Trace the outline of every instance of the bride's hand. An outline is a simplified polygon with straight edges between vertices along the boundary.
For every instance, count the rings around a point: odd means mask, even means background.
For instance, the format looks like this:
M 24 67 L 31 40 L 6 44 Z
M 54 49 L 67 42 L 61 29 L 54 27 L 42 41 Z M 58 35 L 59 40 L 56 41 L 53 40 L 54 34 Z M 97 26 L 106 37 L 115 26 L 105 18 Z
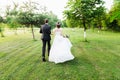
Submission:
M 66 38 L 64 35 L 62 36 L 65 38 Z
M 69 38 L 68 34 L 67 36 L 66 34 L 66 38 Z

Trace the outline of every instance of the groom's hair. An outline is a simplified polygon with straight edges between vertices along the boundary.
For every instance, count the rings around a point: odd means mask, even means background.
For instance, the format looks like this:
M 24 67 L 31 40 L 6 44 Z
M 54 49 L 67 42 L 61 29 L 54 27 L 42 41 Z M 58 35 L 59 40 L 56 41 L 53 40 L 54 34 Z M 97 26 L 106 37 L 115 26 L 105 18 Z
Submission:
M 48 19 L 45 19 L 45 23 L 48 23 Z

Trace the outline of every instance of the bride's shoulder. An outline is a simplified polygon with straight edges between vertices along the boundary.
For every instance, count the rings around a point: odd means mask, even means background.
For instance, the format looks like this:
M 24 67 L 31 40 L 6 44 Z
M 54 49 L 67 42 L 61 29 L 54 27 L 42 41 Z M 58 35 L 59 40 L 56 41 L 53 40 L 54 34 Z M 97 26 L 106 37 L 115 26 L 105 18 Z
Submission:
M 58 29 L 62 31 L 62 28 Z
M 62 30 L 62 28 L 55 28 L 52 30 L 57 31 Z
M 54 33 L 58 31 L 57 27 L 56 29 L 55 27 L 53 30 Z
M 53 32 L 62 32 L 62 28 L 55 28 L 54 27 Z

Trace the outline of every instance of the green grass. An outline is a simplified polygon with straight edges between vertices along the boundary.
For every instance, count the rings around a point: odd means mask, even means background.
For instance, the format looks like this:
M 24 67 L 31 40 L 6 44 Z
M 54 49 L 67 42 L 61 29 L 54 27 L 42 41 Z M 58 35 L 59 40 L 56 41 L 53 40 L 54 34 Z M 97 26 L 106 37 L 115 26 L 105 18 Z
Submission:
M 81 29 L 64 29 L 64 34 L 66 34 L 70 35 L 70 39 L 73 45 L 72 49 L 71 50 L 75 58 L 74 60 L 59 64 L 55 64 L 47 61 L 46 63 L 42 62 L 41 57 L 41 50 L 42 44 L 40 39 L 40 35 L 38 30 L 36 30 L 35 34 L 37 41 L 32 41 L 32 36 L 30 32 L 26 32 L 25 35 L 23 32 L 19 32 L 19 35 L 9 34 L 9 36 L 6 32 L 5 36 L 7 37 L 1 38 L 0 36 L 0 80 L 120 80 L 120 33 L 107 32 L 103 31 L 102 30 L 99 34 L 97 31 L 87 30 L 87 42 L 84 42 L 83 34 L 83 30 Z M 46 58 L 48 58 L 47 56 L 46 54 Z

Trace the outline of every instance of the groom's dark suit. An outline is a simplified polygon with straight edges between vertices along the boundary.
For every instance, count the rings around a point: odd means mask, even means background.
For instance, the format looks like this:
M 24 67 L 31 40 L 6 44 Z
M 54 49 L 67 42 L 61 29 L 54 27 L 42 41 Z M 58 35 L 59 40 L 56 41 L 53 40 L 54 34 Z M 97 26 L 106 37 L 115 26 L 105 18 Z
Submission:
M 45 23 L 45 24 L 41 26 L 40 30 L 40 34 L 41 32 L 42 34 L 41 38 L 43 43 L 42 50 L 42 58 L 44 62 L 45 60 L 45 54 L 46 50 L 45 52 L 46 48 L 46 43 L 48 46 L 48 55 L 49 57 L 50 46 L 50 42 L 51 38 L 50 33 L 51 35 L 51 27 L 47 24 L 49 23 Z

